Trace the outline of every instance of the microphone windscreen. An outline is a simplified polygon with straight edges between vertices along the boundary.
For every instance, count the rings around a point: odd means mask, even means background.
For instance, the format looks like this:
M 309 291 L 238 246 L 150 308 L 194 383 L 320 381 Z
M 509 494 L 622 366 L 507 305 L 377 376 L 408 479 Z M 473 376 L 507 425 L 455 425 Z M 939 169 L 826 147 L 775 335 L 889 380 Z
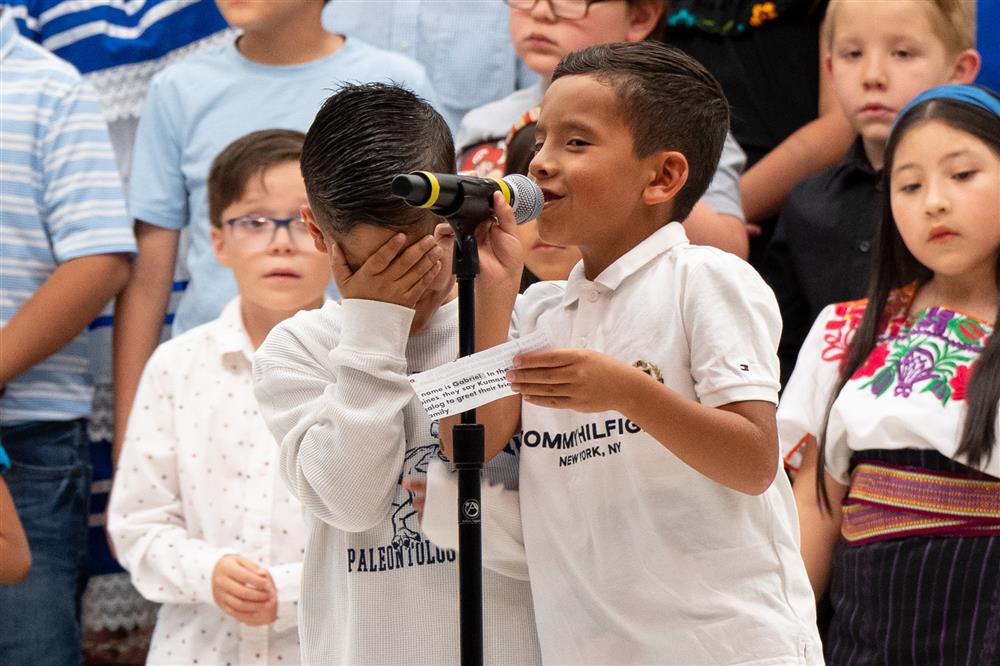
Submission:
M 412 205 L 420 206 L 426 203 L 430 195 L 431 189 L 429 184 L 425 177 L 417 174 L 401 174 L 394 177 L 391 183 L 391 191 L 393 195 L 400 197 Z
M 541 213 L 544 201 L 544 196 L 539 186 L 524 175 L 518 174 L 504 176 L 503 181 L 509 186 L 512 192 L 512 208 L 517 224 L 523 224 L 538 217 Z

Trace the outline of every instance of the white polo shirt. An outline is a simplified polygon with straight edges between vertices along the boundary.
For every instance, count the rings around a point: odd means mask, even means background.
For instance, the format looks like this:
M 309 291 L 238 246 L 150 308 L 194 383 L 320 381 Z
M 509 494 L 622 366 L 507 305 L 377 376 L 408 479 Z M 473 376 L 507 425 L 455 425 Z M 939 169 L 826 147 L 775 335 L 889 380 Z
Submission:
M 619 412 L 585 414 L 523 404 L 520 461 L 520 519 L 544 663 L 556 664 L 627 663 L 806 663 L 822 661 L 812 593 L 799 552 L 797 520 L 790 485 L 776 464 L 773 485 L 759 497 L 738 493 L 700 475 Z M 566 283 L 535 284 L 518 303 L 514 324 L 521 336 L 544 326 L 557 346 L 594 349 L 631 364 L 640 362 L 679 394 L 713 407 L 744 400 L 777 401 L 780 319 L 773 294 L 749 264 L 716 249 L 689 244 L 680 223 L 672 223 L 654 233 L 590 282 L 577 264 Z M 515 519 L 493 488 L 484 493 L 486 547 L 494 551 L 493 539 L 517 540 Z M 512 548 L 507 544 L 503 565 L 510 569 Z M 433 474 L 430 494 L 439 490 Z

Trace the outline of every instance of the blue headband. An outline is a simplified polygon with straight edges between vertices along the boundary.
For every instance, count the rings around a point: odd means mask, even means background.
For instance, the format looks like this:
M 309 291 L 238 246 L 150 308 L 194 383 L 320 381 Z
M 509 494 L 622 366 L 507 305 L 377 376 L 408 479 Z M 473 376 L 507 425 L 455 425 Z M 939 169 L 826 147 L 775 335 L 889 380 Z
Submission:
M 930 100 L 939 99 L 947 99 L 970 104 L 990 112 L 1000 118 L 1000 101 L 985 89 L 979 86 L 964 84 L 948 84 L 926 90 L 908 103 L 897 116 L 893 126 L 893 131 L 901 118 L 916 106 Z

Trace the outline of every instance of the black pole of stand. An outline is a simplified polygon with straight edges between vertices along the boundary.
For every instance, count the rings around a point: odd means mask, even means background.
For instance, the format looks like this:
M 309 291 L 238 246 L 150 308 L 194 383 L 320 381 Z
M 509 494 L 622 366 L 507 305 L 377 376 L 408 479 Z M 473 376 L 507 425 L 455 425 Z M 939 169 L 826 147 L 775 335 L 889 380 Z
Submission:
M 476 410 L 472 409 L 462 413 L 460 424 L 453 426 L 453 461 L 458 471 L 459 571 L 459 593 L 461 648 L 461 665 L 466 666 L 482 665 L 484 656 L 483 640 L 482 547 L 481 520 L 481 472 L 484 462 L 484 426 L 476 422 Z M 475 352 L 475 279 L 479 272 L 478 249 L 473 232 L 475 225 L 465 225 L 452 221 L 456 229 L 456 240 L 454 270 L 458 282 L 459 335 L 459 356 L 467 356 Z
M 485 454 L 485 440 L 484 425 L 476 423 L 476 410 L 462 412 L 459 424 L 452 427 L 453 461 L 458 472 L 459 601 L 462 666 L 481 666 L 484 662 L 483 618 L 481 496 L 481 475 Z M 471 179 L 460 183 L 448 210 L 435 210 L 449 221 L 456 234 L 453 269 L 458 285 L 459 335 L 459 355 L 463 357 L 475 353 L 475 281 L 479 273 L 479 258 L 475 232 L 479 224 L 493 217 L 492 196 L 498 185 L 485 180 Z M 409 191 L 408 185 L 397 191 L 393 192 L 402 197 Z

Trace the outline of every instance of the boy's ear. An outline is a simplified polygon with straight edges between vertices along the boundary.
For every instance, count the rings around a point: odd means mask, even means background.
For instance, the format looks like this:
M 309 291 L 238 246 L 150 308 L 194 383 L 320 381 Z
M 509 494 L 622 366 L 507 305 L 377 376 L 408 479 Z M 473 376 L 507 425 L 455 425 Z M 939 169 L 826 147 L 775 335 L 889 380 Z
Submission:
M 966 49 L 961 52 L 957 56 L 953 67 L 952 76 L 949 82 L 967 84 L 972 83 L 978 75 L 981 65 L 981 56 L 977 50 L 973 49 Z
M 304 205 L 300 207 L 300 214 L 302 218 L 306 223 L 314 244 L 316 250 L 325 254 L 329 254 L 329 246 L 327 243 L 322 231 L 319 227 L 310 206 Z
M 654 154 L 656 159 L 653 163 L 655 170 L 651 178 L 644 189 L 642 195 L 644 204 L 652 206 L 670 202 L 674 199 L 687 182 L 689 172 L 688 163 L 685 156 L 681 153 L 676 151 L 662 151 Z
M 630 22 L 625 41 L 640 41 L 646 39 L 657 25 L 665 9 L 665 0 L 644 0 L 634 4 L 629 4 L 628 9 Z
M 211 241 L 215 257 L 220 264 L 230 268 L 228 253 L 228 245 L 226 242 L 223 228 L 213 224 L 210 228 L 210 233 Z

